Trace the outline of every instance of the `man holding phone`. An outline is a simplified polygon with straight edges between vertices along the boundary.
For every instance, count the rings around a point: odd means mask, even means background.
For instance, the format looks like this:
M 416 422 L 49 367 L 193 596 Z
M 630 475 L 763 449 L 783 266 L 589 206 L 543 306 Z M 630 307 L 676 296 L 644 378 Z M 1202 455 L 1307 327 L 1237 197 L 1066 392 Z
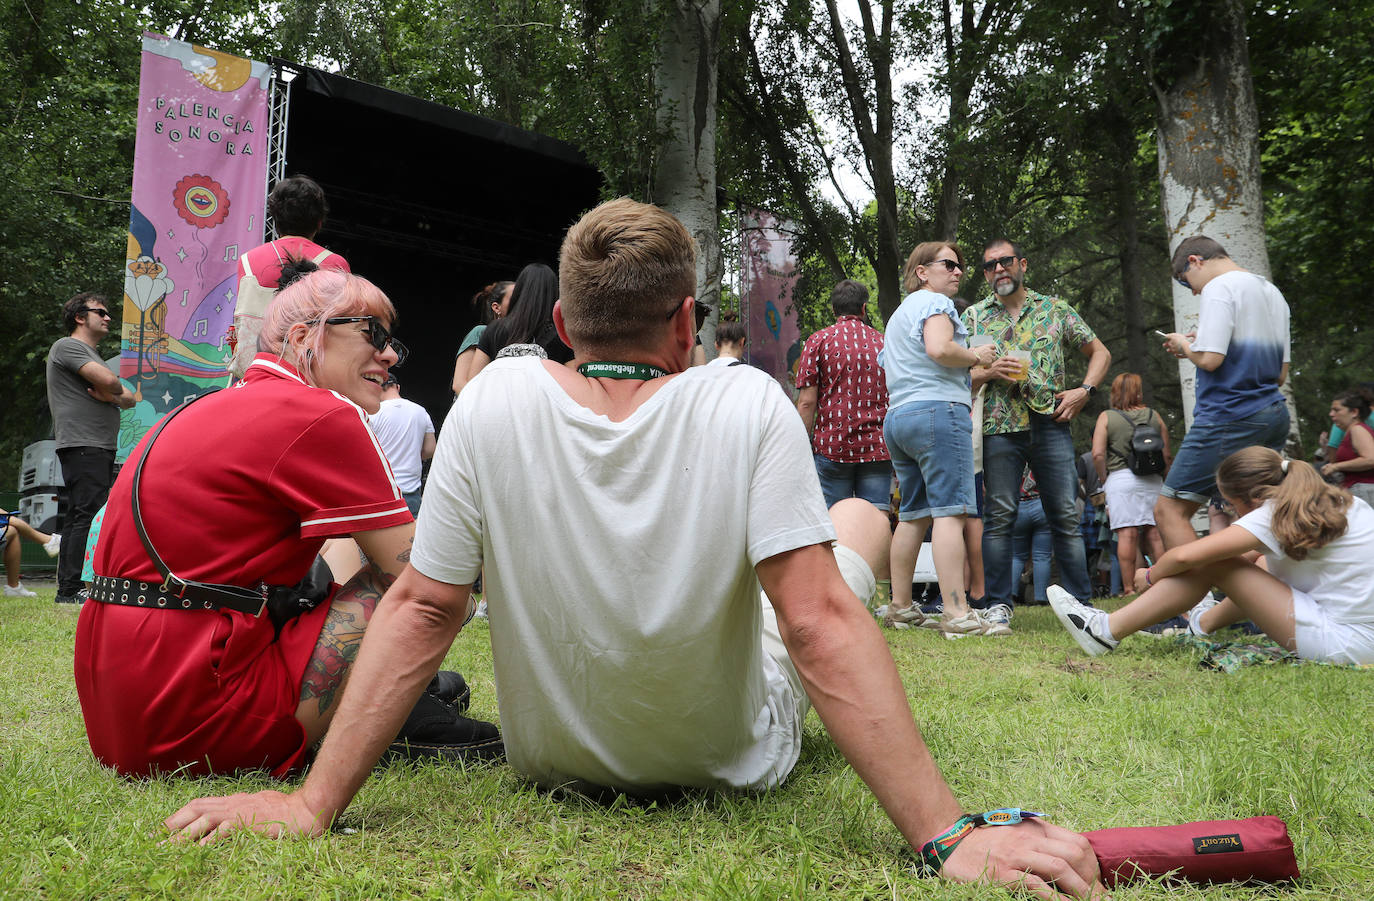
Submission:
M 1012 529 L 1016 518 L 1022 473 L 1028 464 L 1035 477 L 1052 534 L 1064 588 L 1081 601 L 1092 597 L 1075 503 L 1077 487 L 1074 450 L 1068 424 L 1094 394 L 1111 364 L 1110 352 L 1069 303 L 1030 290 L 1023 284 L 1028 263 L 1020 248 L 1008 238 L 996 238 L 984 246 L 982 268 L 993 295 L 965 310 L 963 321 L 970 334 L 986 334 L 997 340 L 1002 355 L 989 367 L 972 369 L 974 391 L 986 384 L 983 421 L 984 439 L 985 518 L 983 542 L 988 620 L 1009 622 L 1014 604 L 1012 589 Z M 1072 386 L 1065 367 L 1065 349 L 1077 350 L 1089 359 L 1083 382 Z
M 1163 347 L 1180 359 L 1186 358 L 1197 367 L 1194 419 L 1175 457 L 1155 508 L 1155 519 L 1166 546 L 1170 548 L 1196 540 L 1189 518 L 1216 493 L 1214 473 L 1221 461 L 1237 450 L 1258 444 L 1280 451 L 1289 433 L 1289 414 L 1279 389 L 1287 378 L 1290 354 L 1289 307 L 1279 290 L 1269 281 L 1238 266 L 1216 240 L 1200 235 L 1183 239 L 1171 258 L 1176 282 L 1201 298 L 1198 326 L 1195 335 L 1165 334 Z

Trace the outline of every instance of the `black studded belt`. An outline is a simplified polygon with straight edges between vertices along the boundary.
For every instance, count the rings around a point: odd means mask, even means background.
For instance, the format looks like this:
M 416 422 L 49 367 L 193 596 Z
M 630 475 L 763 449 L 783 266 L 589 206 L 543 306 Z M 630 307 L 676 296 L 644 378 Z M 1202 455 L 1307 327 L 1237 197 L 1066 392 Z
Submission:
M 96 576 L 89 592 L 89 598 L 102 603 L 151 609 L 190 610 L 207 610 L 230 609 L 253 616 L 260 616 L 266 603 L 265 593 L 239 588 L 244 596 L 238 597 L 227 594 L 223 589 L 229 586 L 215 586 L 218 590 L 211 593 L 196 590 L 205 586 L 194 583 L 161 583 L 114 577 Z

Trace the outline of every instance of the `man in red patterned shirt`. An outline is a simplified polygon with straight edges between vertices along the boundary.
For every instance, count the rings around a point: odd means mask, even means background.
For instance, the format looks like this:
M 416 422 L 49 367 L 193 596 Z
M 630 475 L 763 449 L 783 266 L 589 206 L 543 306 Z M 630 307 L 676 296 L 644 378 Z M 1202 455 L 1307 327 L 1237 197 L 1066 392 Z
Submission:
M 812 439 L 812 450 L 826 505 L 831 506 L 845 498 L 860 497 L 887 511 L 890 502 L 891 474 L 890 458 L 881 433 L 889 401 L 884 373 L 876 358 L 883 345 L 883 336 L 864 319 L 869 290 L 857 281 L 847 279 L 834 286 L 831 300 L 837 323 L 813 334 L 805 343 L 798 368 L 797 384 L 800 391 L 796 406 Z

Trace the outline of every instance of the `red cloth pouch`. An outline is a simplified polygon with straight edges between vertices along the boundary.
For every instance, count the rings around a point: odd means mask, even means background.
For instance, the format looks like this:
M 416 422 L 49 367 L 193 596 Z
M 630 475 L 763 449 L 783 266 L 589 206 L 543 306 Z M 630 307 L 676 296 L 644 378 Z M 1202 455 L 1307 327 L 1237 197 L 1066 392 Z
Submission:
M 1103 882 L 1108 888 L 1142 877 L 1172 875 L 1176 878 L 1199 883 L 1236 881 L 1273 882 L 1296 878 L 1300 874 L 1285 823 L 1275 816 L 1261 816 L 1239 820 L 1207 821 L 1172 826 L 1114 828 L 1083 833 L 1090 843 L 1100 864 Z

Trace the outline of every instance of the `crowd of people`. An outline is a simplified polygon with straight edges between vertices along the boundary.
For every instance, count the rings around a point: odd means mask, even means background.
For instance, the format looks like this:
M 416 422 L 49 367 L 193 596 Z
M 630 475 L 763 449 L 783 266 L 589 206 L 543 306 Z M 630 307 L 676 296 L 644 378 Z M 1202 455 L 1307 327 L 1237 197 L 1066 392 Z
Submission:
M 701 365 L 694 242 L 674 216 L 626 198 L 597 206 L 567 232 L 555 270 L 535 263 L 472 298 L 482 320 L 456 350 L 452 383 L 455 400 L 437 436 L 427 413 L 399 396 L 396 308 L 376 286 L 310 245 L 244 256 L 269 262 L 243 275 L 275 292 L 252 323 L 254 348 L 236 385 L 178 408 L 142 439 L 113 483 L 93 547 L 91 588 L 60 584 L 79 602 L 75 677 L 92 751 L 126 775 L 310 771 L 299 790 L 196 800 L 166 820 L 184 838 L 249 828 L 273 834 L 323 832 L 384 756 L 506 761 L 537 784 L 652 795 L 685 787 L 767 791 L 783 783 L 799 759 L 803 721 L 811 706 L 932 875 L 1049 887 L 1080 898 L 1099 888 L 1096 862 L 1084 839 L 1028 813 L 1004 827 L 972 829 L 925 746 L 871 610 L 890 627 L 928 626 L 951 638 L 1011 635 L 1017 568 L 1031 561 L 1036 590 L 1084 650 L 1102 654 L 1130 633 L 1183 612 L 1202 635 L 1246 617 L 1303 657 L 1374 663 L 1374 563 L 1356 550 L 1374 538 L 1374 511 L 1323 475 L 1374 488 L 1374 441 L 1367 395 L 1343 393 L 1330 412 L 1341 435 L 1322 471 L 1281 457 L 1288 417 L 1277 389 L 1288 369 L 1287 307 L 1273 285 L 1237 267 L 1214 240 L 1192 237 L 1178 247 L 1174 276 L 1203 299 L 1197 334 L 1167 334 L 1165 349 L 1199 367 L 1196 420 L 1173 456 L 1164 419 L 1145 404 L 1140 376 L 1120 373 L 1094 429 L 1090 461 L 1103 486 L 1121 566 L 1141 596 L 1109 616 L 1091 605 L 1077 457 L 1068 427 L 1106 380 L 1112 356 L 1071 304 L 1026 287 L 1027 258 L 1012 240 L 988 241 L 978 264 L 992 293 L 973 305 L 956 297 L 967 264 L 961 248 L 944 240 L 917 245 L 904 268 L 907 296 L 881 333 L 869 321 L 867 288 L 846 279 L 831 294 L 836 321 L 804 342 L 793 401 L 770 376 L 744 364 L 748 333 L 732 314 L 721 317 L 712 365 Z M 62 401 L 125 406 L 120 387 L 82 368 L 109 315 L 102 298 L 83 295 L 68 303 L 73 339 L 48 361 Z M 467 718 L 468 684 L 438 666 L 475 610 L 479 579 L 489 621 L 501 726 Z M 313 237 L 324 220 L 323 197 L 297 183 L 273 191 L 275 204 L 305 203 L 297 231 Z M 1241 518 L 1200 542 L 1187 518 L 1217 495 Z M 940 596 L 923 609 L 911 582 L 928 535 Z M 84 434 L 77 446 L 58 433 L 63 465 L 104 447 Z M 63 532 L 61 579 L 72 544 L 82 554 L 89 524 Z M 1075 353 L 1087 359 L 1084 379 L 1067 376 Z

